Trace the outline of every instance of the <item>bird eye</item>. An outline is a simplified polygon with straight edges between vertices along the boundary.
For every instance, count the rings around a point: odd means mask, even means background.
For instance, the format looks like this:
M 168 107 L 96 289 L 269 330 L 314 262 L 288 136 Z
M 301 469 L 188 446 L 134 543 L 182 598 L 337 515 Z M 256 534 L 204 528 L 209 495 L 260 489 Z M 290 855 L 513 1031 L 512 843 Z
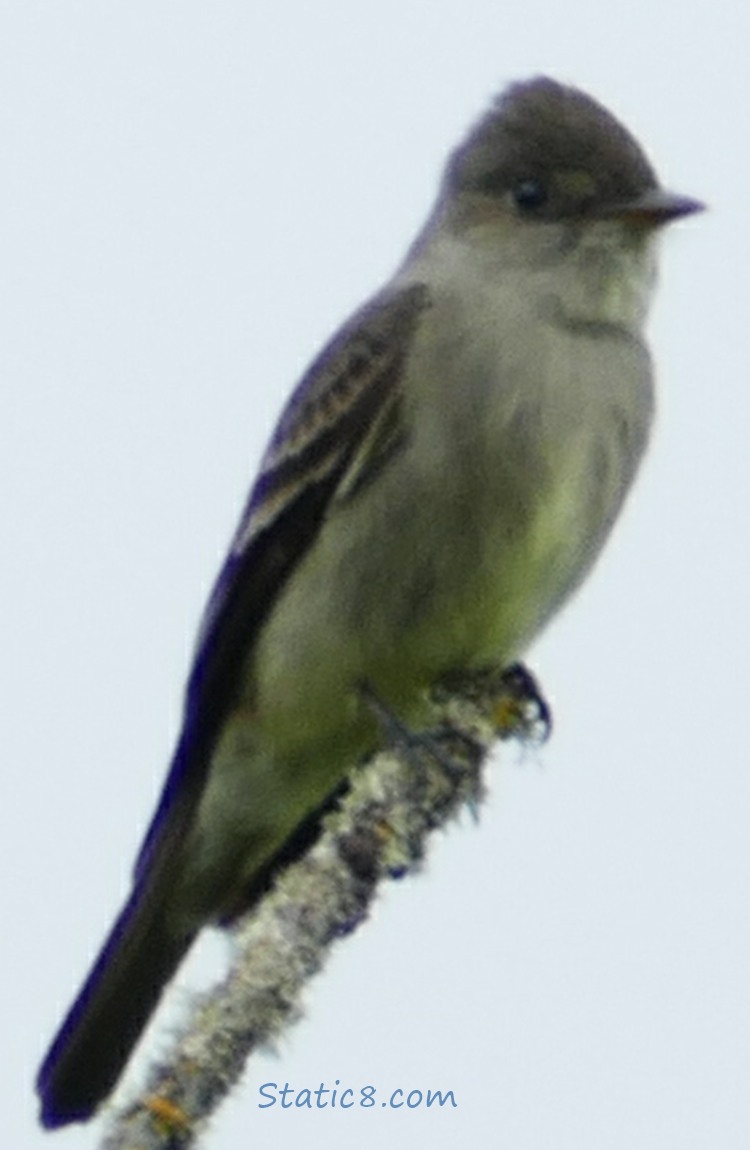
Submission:
M 537 179 L 525 179 L 518 182 L 512 190 L 513 199 L 517 207 L 524 212 L 530 212 L 540 208 L 547 202 L 548 194 L 545 185 Z

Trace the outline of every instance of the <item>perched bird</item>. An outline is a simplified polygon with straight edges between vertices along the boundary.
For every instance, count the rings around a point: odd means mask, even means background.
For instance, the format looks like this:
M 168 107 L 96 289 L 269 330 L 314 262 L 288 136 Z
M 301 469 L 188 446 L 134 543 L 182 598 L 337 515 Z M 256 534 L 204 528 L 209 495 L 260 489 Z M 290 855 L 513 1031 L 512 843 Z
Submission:
M 643 330 L 655 274 L 655 239 L 663 224 L 701 209 L 699 202 L 664 190 L 635 138 L 595 100 L 546 77 L 509 86 L 449 158 L 433 211 L 392 280 L 335 334 L 294 391 L 274 434 L 206 612 L 187 688 L 183 726 L 161 798 L 137 862 L 132 893 L 43 1063 L 37 1082 L 46 1127 L 88 1119 L 112 1089 L 165 986 L 203 925 L 229 922 L 254 902 L 298 834 L 358 760 L 378 746 L 379 726 L 363 698 L 364 685 L 402 723 L 419 730 L 428 686 L 449 670 L 511 664 L 578 587 L 602 548 L 638 468 L 652 424 L 652 370 Z

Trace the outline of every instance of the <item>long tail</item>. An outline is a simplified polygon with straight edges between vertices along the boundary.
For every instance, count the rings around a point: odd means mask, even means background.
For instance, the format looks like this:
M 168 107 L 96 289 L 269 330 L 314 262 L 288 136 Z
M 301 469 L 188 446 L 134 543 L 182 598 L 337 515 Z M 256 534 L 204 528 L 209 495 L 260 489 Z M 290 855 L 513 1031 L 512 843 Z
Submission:
M 114 1086 L 163 991 L 192 942 L 195 934 L 174 936 L 165 929 L 164 901 L 138 883 L 114 926 L 85 983 L 52 1044 L 39 1072 L 37 1088 L 41 1101 L 41 1122 L 49 1129 L 89 1118 Z

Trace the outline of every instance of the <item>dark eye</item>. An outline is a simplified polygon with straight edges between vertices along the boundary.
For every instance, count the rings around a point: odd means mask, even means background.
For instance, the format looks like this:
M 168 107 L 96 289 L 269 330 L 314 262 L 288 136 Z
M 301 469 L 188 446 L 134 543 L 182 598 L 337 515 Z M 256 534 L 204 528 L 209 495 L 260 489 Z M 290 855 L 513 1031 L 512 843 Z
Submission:
M 531 212 L 540 208 L 547 202 L 548 195 L 545 185 L 539 180 L 530 178 L 519 181 L 512 190 L 512 196 L 517 207 L 523 212 Z

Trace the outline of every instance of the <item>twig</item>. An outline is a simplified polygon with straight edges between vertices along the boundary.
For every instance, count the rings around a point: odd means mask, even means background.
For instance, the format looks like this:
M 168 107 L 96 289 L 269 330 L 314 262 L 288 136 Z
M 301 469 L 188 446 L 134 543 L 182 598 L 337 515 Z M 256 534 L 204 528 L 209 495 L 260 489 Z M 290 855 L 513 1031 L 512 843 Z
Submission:
M 381 879 L 403 876 L 423 859 L 428 833 L 452 819 L 465 804 L 475 809 L 483 797 L 482 767 L 497 738 L 539 742 L 550 732 L 550 713 L 530 674 L 518 664 L 504 672 L 482 671 L 445 680 L 433 690 L 435 728 L 423 736 L 396 738 L 397 744 L 352 772 L 349 788 L 337 808 L 324 818 L 321 836 L 300 860 L 284 869 L 266 897 L 234 927 L 237 955 L 227 978 L 208 994 L 196 998 L 194 1012 L 168 1055 L 152 1068 L 143 1096 L 114 1115 L 102 1143 L 102 1150 L 172 1150 L 192 1144 L 204 1123 L 242 1074 L 248 1054 L 272 1040 L 300 1017 L 303 986 L 323 965 L 334 941 L 354 930 L 365 918 Z

